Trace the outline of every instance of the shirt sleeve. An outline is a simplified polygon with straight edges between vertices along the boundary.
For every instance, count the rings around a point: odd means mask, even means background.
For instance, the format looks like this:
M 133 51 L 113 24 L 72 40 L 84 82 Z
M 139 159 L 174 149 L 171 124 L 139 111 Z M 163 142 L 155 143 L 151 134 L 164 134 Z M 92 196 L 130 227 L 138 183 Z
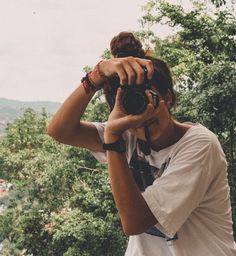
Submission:
M 107 158 L 105 150 L 104 152 L 91 151 L 90 149 L 90 153 L 101 163 L 102 163 L 106 164 L 107 162 Z M 105 123 L 93 122 L 93 126 L 94 124 L 96 128 L 100 138 L 103 144 L 104 142 L 104 135 Z
M 136 144 L 136 140 L 134 136 L 133 136 L 127 131 L 123 133 L 123 138 L 126 142 L 126 156 L 128 161 L 129 161 L 132 155 Z M 91 151 L 90 149 L 90 153 L 101 163 L 107 164 L 107 155 L 105 151 L 103 152 Z M 95 125 L 96 129 L 103 144 L 104 142 L 104 131 L 106 123 L 94 122 L 93 121 L 93 125 Z
M 168 236 L 173 237 L 190 215 L 198 206 L 202 201 L 211 182 L 214 168 L 214 162 L 217 162 L 214 157 L 215 151 L 210 140 L 199 136 L 199 138 L 191 140 L 181 146 L 181 147 L 171 160 L 166 170 L 164 175 L 154 181 L 153 185 L 152 185 L 147 188 L 143 194 L 142 194 L 150 209 L 158 221 L 158 225 L 162 226 Z M 222 164 L 227 163 L 223 160 Z M 219 162 L 215 164 L 218 166 Z

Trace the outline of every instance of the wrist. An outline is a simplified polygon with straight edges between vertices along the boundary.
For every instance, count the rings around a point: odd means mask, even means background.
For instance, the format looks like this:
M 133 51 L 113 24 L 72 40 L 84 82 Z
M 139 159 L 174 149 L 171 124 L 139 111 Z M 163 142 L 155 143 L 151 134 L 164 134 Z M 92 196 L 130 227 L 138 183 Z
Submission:
M 117 135 L 106 132 L 104 134 L 104 142 L 107 143 L 113 143 L 121 139 L 122 139 L 122 135 Z
M 82 85 L 87 95 L 88 94 L 93 93 L 100 89 L 101 88 L 97 88 L 99 87 L 95 86 L 93 82 L 90 78 L 90 73 L 87 73 L 86 76 L 84 76 L 81 80 L 81 87 Z
M 98 90 L 102 88 L 104 83 L 105 83 L 106 80 L 103 78 L 99 77 L 95 71 L 93 69 L 89 74 L 89 78 L 90 80 Z
M 105 61 L 101 60 L 94 68 L 90 73 L 89 76 L 94 85 L 99 88 L 102 88 L 104 83 L 108 80 L 108 78 L 105 74 L 100 68 L 100 64 Z
M 120 153 L 122 153 L 126 152 L 126 144 L 124 140 L 122 139 L 124 138 L 121 138 L 117 139 L 117 140 L 113 142 L 105 143 L 103 145 L 103 149 L 106 151 L 114 151 Z

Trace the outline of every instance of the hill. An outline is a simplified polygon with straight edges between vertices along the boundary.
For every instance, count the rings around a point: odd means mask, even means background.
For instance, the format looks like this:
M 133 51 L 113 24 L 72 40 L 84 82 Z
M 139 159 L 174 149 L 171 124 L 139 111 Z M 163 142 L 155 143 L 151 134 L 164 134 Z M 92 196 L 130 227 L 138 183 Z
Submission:
M 8 99 L 4 98 L 0 98 L 0 133 L 1 135 L 4 131 L 6 127 L 7 123 L 11 122 L 15 119 L 21 116 L 27 108 L 31 108 L 37 112 L 42 112 L 43 108 L 44 109 L 49 113 L 55 113 L 58 109 L 60 107 L 61 103 L 56 102 L 44 101 L 21 101 Z

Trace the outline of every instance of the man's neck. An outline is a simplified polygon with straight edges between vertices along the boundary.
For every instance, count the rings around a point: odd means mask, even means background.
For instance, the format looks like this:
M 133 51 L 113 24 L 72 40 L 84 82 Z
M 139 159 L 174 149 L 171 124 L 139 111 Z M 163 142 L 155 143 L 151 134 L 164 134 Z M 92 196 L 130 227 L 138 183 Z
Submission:
M 151 147 L 154 151 L 158 151 L 162 149 L 166 148 L 174 144 L 182 138 L 186 132 L 191 126 L 189 125 L 179 123 L 171 119 L 168 127 L 162 137 L 158 139 L 155 141 L 151 142 Z

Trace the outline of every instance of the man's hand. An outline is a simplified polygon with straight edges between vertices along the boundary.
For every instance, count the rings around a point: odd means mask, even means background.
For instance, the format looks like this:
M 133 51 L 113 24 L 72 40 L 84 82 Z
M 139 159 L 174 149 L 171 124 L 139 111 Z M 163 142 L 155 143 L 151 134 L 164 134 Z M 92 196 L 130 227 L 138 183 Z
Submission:
M 118 88 L 115 103 L 115 105 L 110 115 L 107 123 L 105 129 L 105 133 L 104 137 L 105 139 L 105 143 L 111 143 L 119 139 L 123 132 L 128 129 L 138 127 L 143 124 L 154 115 L 155 109 L 152 96 L 150 92 L 146 89 L 146 94 L 148 99 L 148 103 L 146 108 L 144 112 L 138 115 L 130 115 L 132 114 L 127 115 L 124 110 L 121 102 L 122 90 L 121 88 Z
M 133 57 L 127 57 L 123 58 L 114 58 L 107 60 L 102 61 L 100 64 L 100 69 L 105 76 L 107 77 L 111 77 L 115 75 L 118 75 L 120 80 L 121 85 L 141 84 L 145 78 L 145 74 L 143 68 L 144 66 L 147 70 L 147 77 L 149 80 L 152 78 L 154 71 L 153 65 L 151 61 L 146 59 L 139 58 Z

